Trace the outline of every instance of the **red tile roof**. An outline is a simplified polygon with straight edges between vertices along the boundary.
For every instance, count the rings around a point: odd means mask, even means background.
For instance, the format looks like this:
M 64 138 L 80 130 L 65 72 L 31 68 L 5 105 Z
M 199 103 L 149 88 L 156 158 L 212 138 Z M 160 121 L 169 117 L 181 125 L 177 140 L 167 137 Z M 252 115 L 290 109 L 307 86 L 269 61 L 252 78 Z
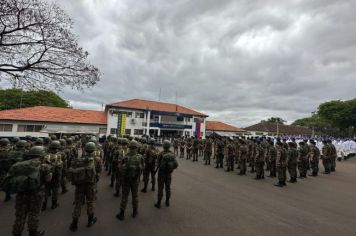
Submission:
M 206 121 L 206 131 L 217 131 L 234 132 L 244 132 L 245 130 L 235 127 L 219 121 Z
M 6 110 L 0 111 L 0 120 L 32 121 L 62 123 L 69 123 L 90 124 L 94 124 L 107 125 L 107 120 L 106 113 L 100 111 L 84 110 L 67 108 L 63 108 L 40 106 L 19 109 Z
M 179 105 L 167 103 L 153 101 L 137 99 L 133 99 L 131 100 L 123 101 L 110 104 L 109 106 L 114 107 L 115 107 L 144 110 L 148 109 L 154 111 L 168 112 L 175 113 L 180 113 L 197 116 L 202 116 L 206 117 L 208 116 L 204 114 L 190 109 Z
M 310 135 L 312 134 L 312 130 L 308 128 L 299 126 L 285 125 L 278 124 L 278 133 L 282 135 L 282 134 L 287 135 Z M 277 124 L 275 123 L 266 122 L 262 122 L 245 128 L 245 130 L 250 131 L 260 132 L 277 133 Z

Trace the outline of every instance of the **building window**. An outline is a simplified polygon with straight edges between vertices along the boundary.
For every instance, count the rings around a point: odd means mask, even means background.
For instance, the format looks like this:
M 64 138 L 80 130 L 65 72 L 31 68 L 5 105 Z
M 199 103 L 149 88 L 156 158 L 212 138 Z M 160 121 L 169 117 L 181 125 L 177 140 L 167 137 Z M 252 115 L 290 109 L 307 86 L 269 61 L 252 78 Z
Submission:
M 106 128 L 99 128 L 99 134 L 106 134 L 107 130 Z
M 110 130 L 110 134 L 113 135 L 117 134 L 117 129 L 115 128 L 111 128 Z
M 143 129 L 135 129 L 134 131 L 134 135 L 143 135 Z
M 40 132 L 42 130 L 43 126 L 41 125 L 18 125 L 17 132 Z
M 131 129 L 125 129 L 125 135 L 131 135 Z
M 0 124 L 0 132 L 11 132 L 12 130 L 13 125 L 11 124 Z
M 177 117 L 177 121 L 179 122 L 183 122 L 184 121 L 184 117 Z
M 136 112 L 135 114 L 135 118 L 144 118 L 144 113 L 142 112 Z
M 186 118 L 186 122 L 191 122 L 191 118 Z
M 127 112 L 127 118 L 132 118 L 132 112 Z

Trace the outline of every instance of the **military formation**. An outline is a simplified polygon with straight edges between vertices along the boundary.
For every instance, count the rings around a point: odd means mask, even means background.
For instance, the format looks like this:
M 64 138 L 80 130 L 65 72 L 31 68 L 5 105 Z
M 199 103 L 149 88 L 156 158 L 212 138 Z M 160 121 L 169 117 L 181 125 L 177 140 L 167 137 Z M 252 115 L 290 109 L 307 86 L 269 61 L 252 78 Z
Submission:
M 98 221 L 95 212 L 95 203 L 98 192 L 97 186 L 100 179 L 100 174 L 104 167 L 110 177 L 110 187 L 114 188 L 114 197 L 121 197 L 120 209 L 116 217 L 121 221 L 125 219 L 125 213 L 130 192 L 132 196 L 132 218 L 137 217 L 139 203 L 138 194 L 141 177 L 144 186 L 141 192 L 146 193 L 149 184 L 151 184 L 151 190 L 155 191 L 157 179 L 157 202 L 153 205 L 159 210 L 165 190 L 165 206 L 170 206 L 172 172 L 178 167 L 175 155 L 170 149 L 172 144 L 168 141 L 163 142 L 163 151 L 158 150 L 155 139 L 124 137 L 117 138 L 110 136 L 100 145 L 95 136 L 85 135 L 58 138 L 53 134 L 51 137 L 41 138 L 34 138 L 27 136 L 21 140 L 15 137 L 10 140 L 6 138 L 0 139 L 0 189 L 5 192 L 5 201 L 9 202 L 15 194 L 15 220 L 12 232 L 14 236 L 22 235 L 27 221 L 29 236 L 44 235 L 44 231 L 38 230 L 40 213 L 49 209 L 54 210 L 60 206 L 60 194 L 67 194 L 69 181 L 74 187 L 74 197 L 72 219 L 69 229 L 73 232 L 78 231 L 78 222 L 81 215 L 82 206 L 86 204 L 88 220 L 87 226 L 91 227 Z
M 278 179 L 274 186 L 283 187 L 287 186 L 287 177 L 289 174 L 289 183 L 297 183 L 297 178 L 303 179 L 309 176 L 316 177 L 319 173 L 319 162 L 320 158 L 324 167 L 324 174 L 329 174 L 336 170 L 337 151 L 331 140 L 323 140 L 323 145 L 320 151 L 316 145 L 316 141 L 312 140 L 298 140 L 298 142 L 293 138 L 290 140 L 277 138 L 275 139 L 264 137 L 238 137 L 234 138 L 220 137 L 211 137 L 204 140 L 193 138 L 180 138 L 174 140 L 174 150 L 176 155 L 187 160 L 198 161 L 198 157 L 202 157 L 202 160 L 205 165 L 210 165 L 213 158 L 215 162 L 215 168 L 223 168 L 228 172 L 237 172 L 238 175 L 246 175 L 247 172 L 254 173 L 256 180 L 260 180 L 265 179 L 265 174 L 268 173 L 268 177 Z

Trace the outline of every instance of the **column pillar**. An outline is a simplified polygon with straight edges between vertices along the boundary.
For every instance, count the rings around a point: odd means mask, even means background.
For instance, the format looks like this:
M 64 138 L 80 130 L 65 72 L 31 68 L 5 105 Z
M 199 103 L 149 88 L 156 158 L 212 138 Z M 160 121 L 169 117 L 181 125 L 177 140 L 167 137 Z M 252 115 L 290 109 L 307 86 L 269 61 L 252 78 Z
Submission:
M 149 136 L 150 126 L 150 121 L 151 111 L 150 110 L 146 113 L 147 115 L 147 119 L 146 120 L 147 124 L 146 131 L 146 135 Z

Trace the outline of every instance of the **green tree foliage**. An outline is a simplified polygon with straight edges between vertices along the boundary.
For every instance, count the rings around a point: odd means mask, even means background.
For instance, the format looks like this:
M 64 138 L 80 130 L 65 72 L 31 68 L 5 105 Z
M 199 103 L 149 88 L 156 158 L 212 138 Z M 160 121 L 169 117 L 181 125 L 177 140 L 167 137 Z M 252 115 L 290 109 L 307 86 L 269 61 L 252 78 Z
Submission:
M 279 117 L 272 117 L 266 120 L 268 121 L 265 122 L 273 123 L 284 124 L 286 121 L 283 119 Z
M 64 107 L 70 107 L 67 101 L 64 100 L 55 93 L 51 91 L 40 90 L 32 91 L 24 91 L 20 89 L 9 89 L 5 90 L 0 90 L 0 110 L 21 108 L 37 106 L 41 106 Z
M 331 101 L 320 104 L 316 113 L 316 114 L 311 117 L 300 119 L 295 121 L 292 125 L 297 125 L 309 127 L 321 132 L 332 135 L 343 136 L 356 136 L 356 99 L 351 100 L 341 101 L 339 100 Z

